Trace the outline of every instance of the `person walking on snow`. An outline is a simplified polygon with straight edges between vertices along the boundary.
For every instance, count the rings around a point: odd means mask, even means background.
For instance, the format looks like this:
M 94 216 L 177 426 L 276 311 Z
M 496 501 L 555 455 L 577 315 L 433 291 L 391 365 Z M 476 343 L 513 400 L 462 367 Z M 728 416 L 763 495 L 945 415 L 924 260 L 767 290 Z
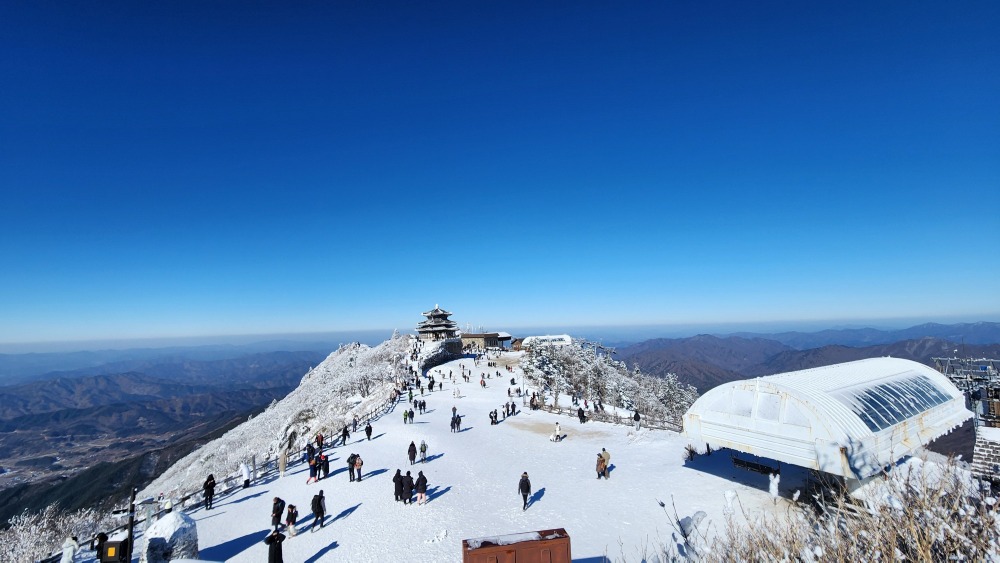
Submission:
M 417 450 L 415 443 L 411 441 L 408 450 L 408 457 L 411 465 L 415 464 L 415 461 Z
M 597 455 L 596 469 L 597 473 L 597 479 L 599 479 L 605 475 L 606 467 L 606 462 L 603 456 L 599 452 Z
M 531 485 L 528 476 L 527 472 L 523 472 L 518 485 L 518 492 L 522 495 L 523 499 L 523 506 L 522 510 L 526 510 L 528 502 L 528 498 L 531 493 Z
M 373 430 L 372 426 L 368 423 L 365 428 L 365 430 L 366 436 L 368 441 L 370 441 Z
M 638 430 L 640 429 L 640 416 L 637 410 L 636 410 L 633 416 L 633 420 L 635 423 L 635 429 Z
M 422 440 L 421 444 L 419 448 L 421 463 L 426 463 L 426 456 L 428 447 L 425 441 Z
M 276 531 L 281 527 L 281 521 L 285 507 L 285 502 L 278 497 L 274 497 L 272 508 L 271 524 Z
M 286 529 L 290 537 L 294 537 L 297 533 L 295 526 L 299 515 L 297 509 L 294 505 L 289 504 L 285 520 Z
M 409 416 L 409 411 L 404 409 L 402 415 L 403 413 L 403 420 L 404 424 L 406 424 L 408 420 Z
M 73 559 L 79 548 L 78 540 L 76 536 L 72 536 L 66 538 L 62 545 L 62 555 L 59 563 L 72 563 Z
M 602 448 L 601 456 L 604 460 L 605 464 L 605 468 L 604 475 L 605 479 L 609 478 L 610 469 L 610 465 L 611 454 L 605 450 L 607 449 Z
M 417 500 L 416 504 L 421 505 L 426 502 L 427 480 L 422 471 L 418 472 L 418 477 L 415 483 L 415 490 L 417 494 Z
M 314 516 L 314 520 L 311 527 L 311 532 L 315 532 L 315 529 L 317 522 L 321 529 L 324 525 L 324 521 L 326 512 L 325 500 L 323 491 L 321 489 L 318 494 L 313 497 L 311 507 Z
M 343 428 L 342 433 L 342 445 L 346 446 L 347 441 L 349 437 L 349 433 L 346 424 Z

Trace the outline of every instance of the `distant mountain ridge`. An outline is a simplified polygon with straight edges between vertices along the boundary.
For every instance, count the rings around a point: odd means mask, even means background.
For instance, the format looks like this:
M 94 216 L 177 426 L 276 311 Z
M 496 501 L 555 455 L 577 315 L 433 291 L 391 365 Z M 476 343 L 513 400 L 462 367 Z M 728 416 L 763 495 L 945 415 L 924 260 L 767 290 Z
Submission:
M 814 332 L 800 332 L 792 331 L 777 333 L 764 333 L 740 332 L 719 336 L 734 336 L 744 338 L 760 338 L 774 340 L 796 349 L 816 348 L 829 345 L 840 345 L 856 347 L 891 343 L 906 340 L 917 340 L 925 338 L 935 338 L 961 344 L 991 344 L 1000 342 L 1000 322 L 977 322 L 952 324 L 927 323 L 903 329 L 885 330 L 870 328 L 844 329 L 831 329 Z

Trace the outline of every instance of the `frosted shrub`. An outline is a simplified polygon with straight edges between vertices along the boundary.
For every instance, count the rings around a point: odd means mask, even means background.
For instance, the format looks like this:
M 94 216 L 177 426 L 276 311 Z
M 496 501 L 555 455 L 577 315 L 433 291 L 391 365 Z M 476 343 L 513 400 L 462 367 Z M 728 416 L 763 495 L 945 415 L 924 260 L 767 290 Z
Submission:
M 40 512 L 30 513 L 26 510 L 8 520 L 9 528 L 0 532 L 0 561 L 22 563 L 29 563 L 43 558 L 61 548 L 63 542 L 67 537 L 76 536 L 82 548 L 100 531 L 108 532 L 121 523 L 106 513 L 91 509 L 83 509 L 73 512 L 63 512 L 55 505 L 50 505 Z
M 815 510 L 795 507 L 783 516 L 748 518 L 743 522 L 728 521 L 725 532 L 712 552 L 726 555 L 726 560 L 749 561 L 900 561 L 995 560 L 1000 554 L 997 543 L 998 528 L 996 515 L 971 486 L 971 476 L 952 461 L 943 466 L 912 460 L 881 483 L 875 483 L 867 506 L 859 506 L 843 492 L 818 501 Z

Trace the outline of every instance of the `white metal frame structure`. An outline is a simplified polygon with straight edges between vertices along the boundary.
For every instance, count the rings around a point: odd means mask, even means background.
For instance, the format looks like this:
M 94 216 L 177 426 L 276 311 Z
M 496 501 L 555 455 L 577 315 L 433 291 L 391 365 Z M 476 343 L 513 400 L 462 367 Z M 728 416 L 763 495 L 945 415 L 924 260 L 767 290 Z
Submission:
M 695 443 L 705 443 L 841 476 L 850 480 L 862 481 L 910 454 L 919 447 L 954 429 L 973 416 L 966 408 L 963 395 L 944 375 L 921 363 L 895 358 L 875 358 L 727 383 L 712 389 L 699 398 L 684 415 L 684 434 Z

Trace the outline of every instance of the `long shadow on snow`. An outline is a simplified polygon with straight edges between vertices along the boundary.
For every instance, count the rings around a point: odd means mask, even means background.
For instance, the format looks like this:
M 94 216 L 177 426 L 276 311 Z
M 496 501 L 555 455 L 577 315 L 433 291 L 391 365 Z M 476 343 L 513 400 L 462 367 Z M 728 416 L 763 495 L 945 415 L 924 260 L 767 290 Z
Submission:
M 439 454 L 434 454 L 427 457 L 425 461 L 426 462 L 430 462 L 440 458 L 443 457 L 444 453 L 437 453 Z
M 371 440 L 375 440 L 385 435 L 385 433 L 383 432 L 373 437 Z
M 368 478 L 385 473 L 389 470 L 385 468 L 380 468 L 363 474 L 363 477 Z
M 330 551 L 339 547 L 338 541 L 334 541 L 320 550 L 310 558 L 306 559 L 304 563 L 314 563 L 320 560 L 324 555 Z
M 259 497 L 267 493 L 267 491 L 260 491 L 260 492 L 249 495 L 242 498 L 227 502 L 216 505 L 213 502 L 213 509 L 214 509 L 220 506 L 232 505 L 236 504 L 241 503 L 248 500 Z
M 331 524 L 335 522 L 340 519 L 345 518 L 350 515 L 362 505 L 359 503 L 352 507 L 345 509 L 331 520 Z
M 199 551 L 199 557 L 206 560 L 223 561 L 233 558 L 257 543 L 262 543 L 271 530 L 268 528 L 242 536 L 208 548 Z
M 430 502 L 450 491 L 452 487 L 450 486 L 442 490 L 438 490 L 440 489 L 439 485 L 434 487 L 428 487 L 427 493 L 426 502 Z
M 528 507 L 533 506 L 537 502 L 541 500 L 545 493 L 545 488 L 543 487 L 537 491 L 529 498 L 528 503 Z
M 467 431 L 472 429 L 475 427 L 467 426 L 469 427 L 464 427 L 459 430 L 459 433 Z

